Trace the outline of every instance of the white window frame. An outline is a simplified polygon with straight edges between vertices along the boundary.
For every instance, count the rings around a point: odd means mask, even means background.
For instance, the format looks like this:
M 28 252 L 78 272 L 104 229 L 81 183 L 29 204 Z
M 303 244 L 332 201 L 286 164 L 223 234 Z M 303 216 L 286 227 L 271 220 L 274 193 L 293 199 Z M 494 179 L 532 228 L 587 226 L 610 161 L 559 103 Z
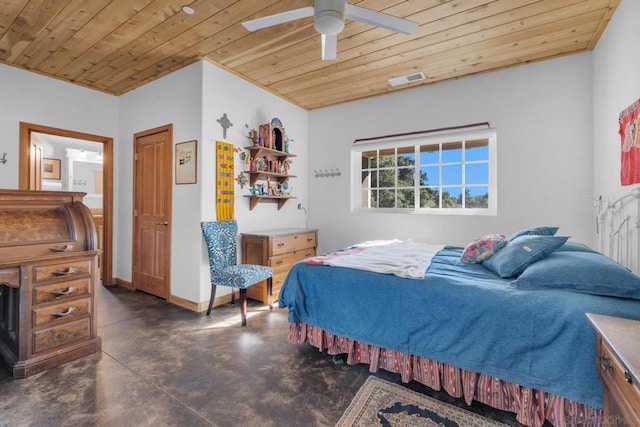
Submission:
M 351 149 L 351 213 L 402 213 L 440 215 L 482 215 L 493 216 L 497 215 L 497 132 L 494 128 L 460 131 L 449 131 L 427 134 L 395 137 L 391 137 L 371 142 L 356 142 Z M 489 195 L 487 208 L 421 208 L 417 202 L 415 208 L 361 208 L 362 176 L 361 153 L 365 151 L 388 149 L 403 147 L 415 146 L 417 152 L 421 145 L 433 145 L 476 140 L 479 139 L 488 139 Z M 415 169 L 415 187 L 419 190 L 420 176 L 420 164 L 416 164 Z M 466 188 L 463 173 L 462 192 Z M 418 153 L 416 153 L 415 159 L 419 159 Z M 447 164 L 440 161 L 440 165 Z M 464 168 L 464 157 L 462 163 Z

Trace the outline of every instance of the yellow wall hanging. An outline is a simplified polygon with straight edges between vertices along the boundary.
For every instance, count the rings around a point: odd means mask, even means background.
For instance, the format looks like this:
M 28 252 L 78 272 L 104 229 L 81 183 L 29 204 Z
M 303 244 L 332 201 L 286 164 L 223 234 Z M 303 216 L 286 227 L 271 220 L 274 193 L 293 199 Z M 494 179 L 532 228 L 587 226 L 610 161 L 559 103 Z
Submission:
M 216 217 L 218 221 L 230 220 L 234 218 L 234 146 L 228 142 L 218 141 L 216 143 Z

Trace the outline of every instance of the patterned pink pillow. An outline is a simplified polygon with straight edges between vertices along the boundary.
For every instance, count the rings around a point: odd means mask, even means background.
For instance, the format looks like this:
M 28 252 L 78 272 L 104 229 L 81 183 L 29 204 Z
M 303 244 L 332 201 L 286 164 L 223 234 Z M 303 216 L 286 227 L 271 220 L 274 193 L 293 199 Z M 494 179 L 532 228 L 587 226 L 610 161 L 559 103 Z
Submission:
M 508 241 L 505 235 L 499 234 L 489 234 L 491 235 L 486 235 L 468 244 L 465 248 L 461 257 L 461 261 L 464 263 L 479 263 L 489 258 L 499 250 L 507 245 Z

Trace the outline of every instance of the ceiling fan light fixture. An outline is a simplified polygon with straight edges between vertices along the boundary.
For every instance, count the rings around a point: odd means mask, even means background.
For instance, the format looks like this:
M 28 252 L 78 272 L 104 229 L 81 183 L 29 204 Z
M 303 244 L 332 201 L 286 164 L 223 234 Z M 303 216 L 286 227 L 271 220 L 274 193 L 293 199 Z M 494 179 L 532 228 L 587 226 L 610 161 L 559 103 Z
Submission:
M 321 11 L 317 11 L 314 16 L 314 27 L 320 34 L 333 35 L 340 33 L 344 27 L 344 20 L 343 15 L 341 12 L 334 10 L 323 10 Z

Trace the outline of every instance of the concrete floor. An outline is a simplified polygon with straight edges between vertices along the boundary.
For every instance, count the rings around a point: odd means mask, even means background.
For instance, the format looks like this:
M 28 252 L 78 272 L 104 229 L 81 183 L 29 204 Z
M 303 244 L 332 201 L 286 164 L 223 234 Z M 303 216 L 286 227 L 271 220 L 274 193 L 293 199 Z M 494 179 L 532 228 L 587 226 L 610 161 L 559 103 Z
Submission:
M 286 310 L 268 308 L 256 302 L 249 303 L 248 327 L 240 327 L 239 306 L 226 305 L 214 308 L 211 318 L 175 306 L 153 296 L 117 287 L 99 288 L 98 295 L 98 335 L 103 339 L 101 352 L 24 379 L 14 380 L 6 369 L 0 367 L 0 427 L 37 426 L 334 426 L 370 373 L 365 365 L 350 366 L 332 361 L 331 357 L 308 345 L 289 344 Z M 515 417 L 475 403 L 470 409 L 462 402 L 413 382 L 405 386 L 516 426 Z M 399 375 L 381 371 L 375 375 L 399 384 Z

